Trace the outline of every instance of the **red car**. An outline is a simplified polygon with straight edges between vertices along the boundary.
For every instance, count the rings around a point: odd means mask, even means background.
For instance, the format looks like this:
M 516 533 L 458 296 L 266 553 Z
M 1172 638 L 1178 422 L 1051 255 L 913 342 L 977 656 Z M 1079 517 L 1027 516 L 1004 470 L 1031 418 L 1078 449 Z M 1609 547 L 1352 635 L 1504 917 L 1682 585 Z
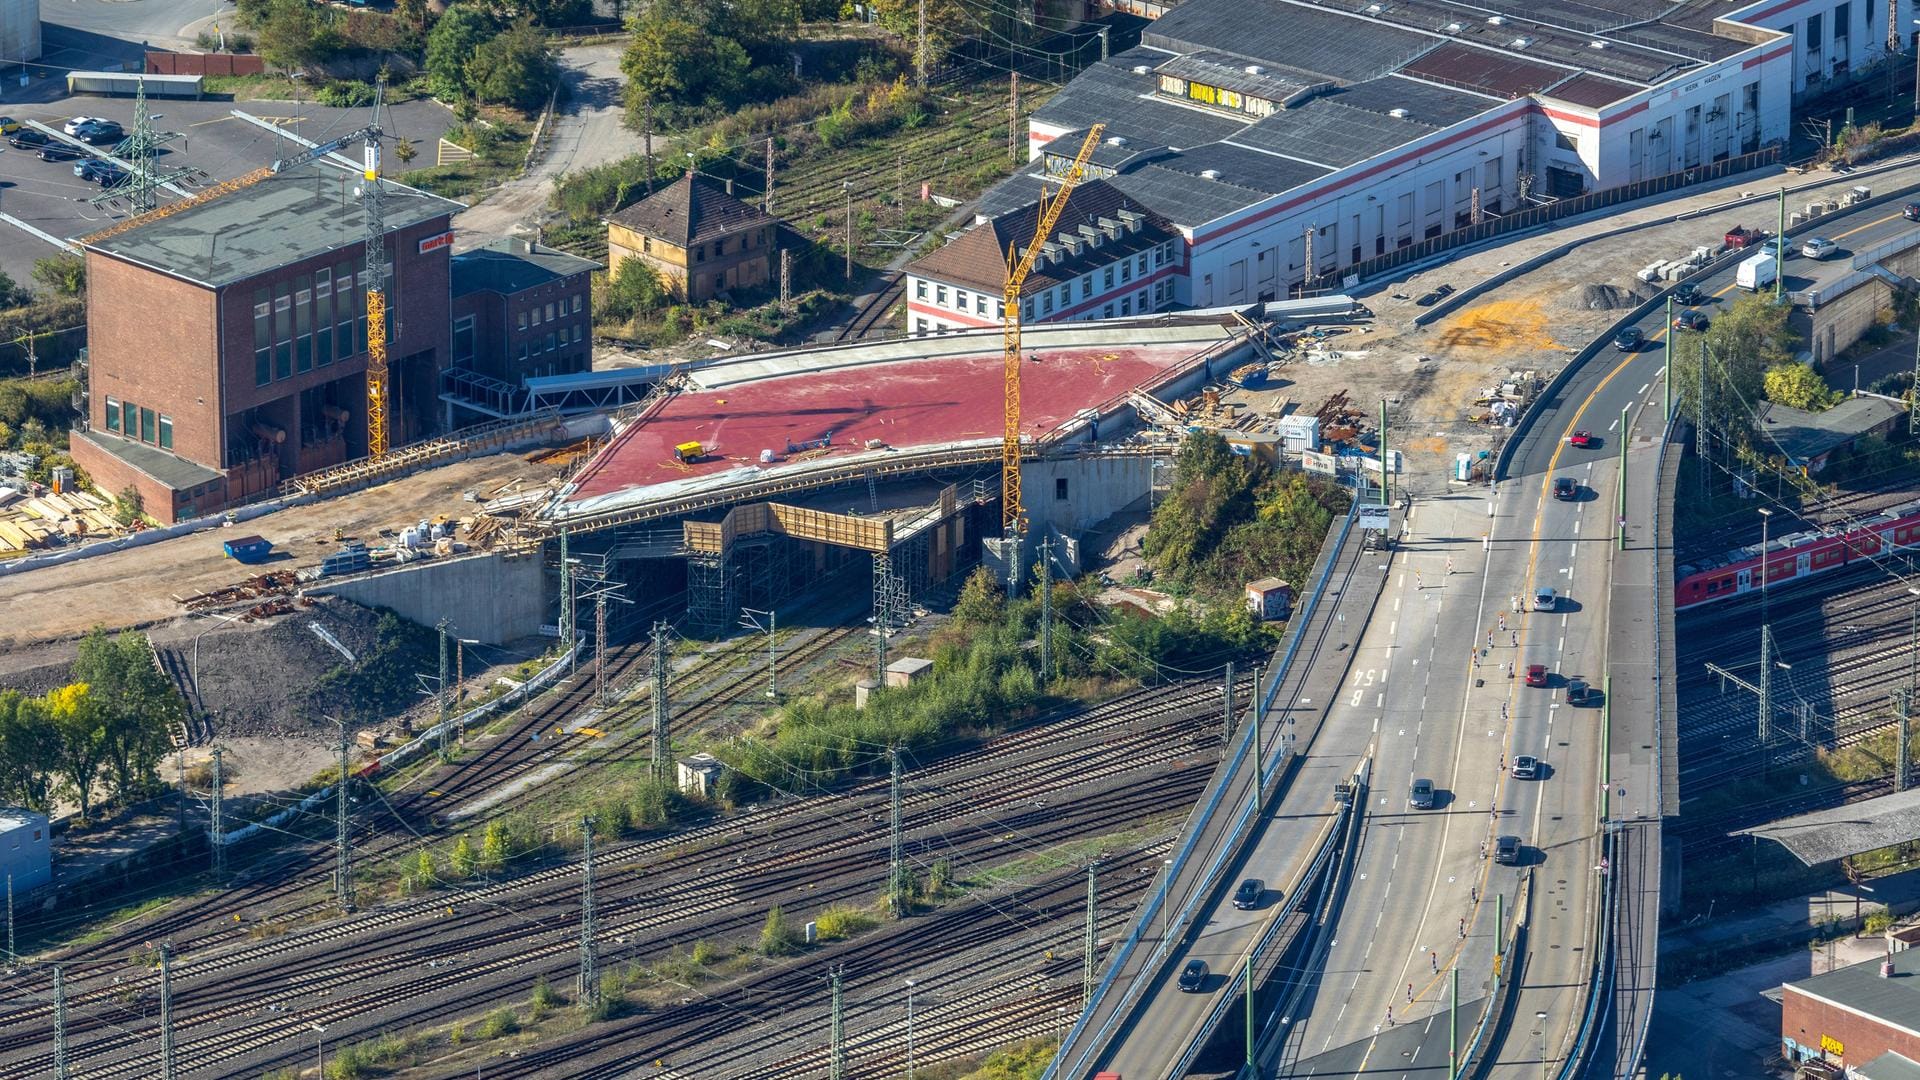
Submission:
M 1548 676 L 1546 667 L 1542 664 L 1532 664 L 1527 667 L 1525 681 L 1527 686 L 1534 687 L 1546 687 L 1548 683 Z
M 1575 448 L 1587 449 L 1596 445 L 1597 441 L 1590 432 L 1583 430 L 1576 430 L 1568 438 L 1568 444 Z

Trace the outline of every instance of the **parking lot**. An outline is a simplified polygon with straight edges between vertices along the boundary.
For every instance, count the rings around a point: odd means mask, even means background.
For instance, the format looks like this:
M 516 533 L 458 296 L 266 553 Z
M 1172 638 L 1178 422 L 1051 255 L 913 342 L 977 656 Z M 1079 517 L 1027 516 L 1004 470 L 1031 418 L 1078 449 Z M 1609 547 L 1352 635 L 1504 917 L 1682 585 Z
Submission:
M 157 129 L 182 135 L 166 145 L 156 162 L 165 172 L 191 170 L 193 179 L 179 183 L 187 190 L 243 174 L 300 148 L 298 144 L 229 115 L 234 107 L 274 122 L 310 140 L 325 141 L 354 131 L 368 120 L 369 109 L 343 109 L 284 101 L 166 100 L 149 101 Z M 75 161 L 43 162 L 33 151 L 0 146 L 0 211 L 54 236 L 71 239 L 101 228 L 127 214 L 124 198 L 102 207 L 90 203 L 103 189 L 75 175 Z M 412 169 L 433 165 L 437 140 L 455 121 L 450 111 L 430 101 L 410 101 L 394 106 L 383 115 L 383 126 L 391 137 L 409 139 L 418 151 Z M 73 96 L 51 105 L 8 105 L 3 111 L 18 121 L 36 120 L 58 130 L 69 118 L 82 115 L 116 120 L 131 131 L 135 104 L 130 98 Z M 17 282 L 29 282 L 34 262 L 58 251 L 53 245 L 9 224 L 0 223 L 0 269 Z M 390 176 L 407 170 L 392 153 L 391 139 L 383 163 Z M 177 197 L 163 191 L 163 203 Z

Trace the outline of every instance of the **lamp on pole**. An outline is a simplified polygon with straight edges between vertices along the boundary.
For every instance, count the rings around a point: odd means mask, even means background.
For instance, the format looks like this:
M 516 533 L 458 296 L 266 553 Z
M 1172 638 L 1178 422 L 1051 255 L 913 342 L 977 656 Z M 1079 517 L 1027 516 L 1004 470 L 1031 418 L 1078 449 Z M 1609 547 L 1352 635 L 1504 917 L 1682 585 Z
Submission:
M 316 1033 L 316 1057 L 319 1074 L 323 1079 L 325 1075 L 323 1040 L 326 1027 L 318 1023 L 311 1023 L 311 1027 Z
M 1539 1025 L 1539 1033 L 1541 1037 L 1541 1057 L 1542 1077 L 1548 1076 L 1548 1064 L 1546 1046 L 1546 1024 L 1547 1012 L 1538 1010 L 1535 1015 L 1536 1021 Z
M 913 1000 L 915 981 L 910 978 L 904 980 L 906 991 L 907 1010 L 906 1045 L 906 1072 L 907 1080 L 913 1080 L 914 1072 Z
M 1763 539 L 1761 557 L 1761 589 L 1763 604 L 1763 625 L 1766 620 L 1766 602 L 1768 594 L 1769 562 L 1769 530 L 1772 511 L 1766 508 L 1757 508 L 1763 520 Z
M 851 214 L 851 182 L 843 180 L 843 192 L 845 196 L 845 243 L 846 247 L 845 262 L 845 278 L 850 281 L 852 277 L 853 261 L 853 224 Z

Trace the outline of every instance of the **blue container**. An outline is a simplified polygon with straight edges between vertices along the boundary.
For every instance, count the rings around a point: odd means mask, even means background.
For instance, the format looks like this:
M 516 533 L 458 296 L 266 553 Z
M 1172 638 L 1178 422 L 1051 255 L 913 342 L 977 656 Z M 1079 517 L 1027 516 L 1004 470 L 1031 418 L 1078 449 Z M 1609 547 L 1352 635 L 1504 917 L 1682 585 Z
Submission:
M 224 541 L 223 546 L 227 555 L 237 561 L 246 564 L 257 564 L 266 561 L 272 550 L 272 543 L 256 535 L 235 538 Z

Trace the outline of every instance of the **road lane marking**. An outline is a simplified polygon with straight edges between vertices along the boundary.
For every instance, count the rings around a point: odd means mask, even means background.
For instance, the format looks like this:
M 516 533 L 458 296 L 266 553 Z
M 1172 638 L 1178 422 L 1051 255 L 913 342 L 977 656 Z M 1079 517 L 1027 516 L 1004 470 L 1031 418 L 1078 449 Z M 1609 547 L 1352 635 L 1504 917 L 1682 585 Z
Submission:
M 1643 384 L 1636 393 L 1636 395 L 1644 395 L 1652 384 L 1650 383 Z

